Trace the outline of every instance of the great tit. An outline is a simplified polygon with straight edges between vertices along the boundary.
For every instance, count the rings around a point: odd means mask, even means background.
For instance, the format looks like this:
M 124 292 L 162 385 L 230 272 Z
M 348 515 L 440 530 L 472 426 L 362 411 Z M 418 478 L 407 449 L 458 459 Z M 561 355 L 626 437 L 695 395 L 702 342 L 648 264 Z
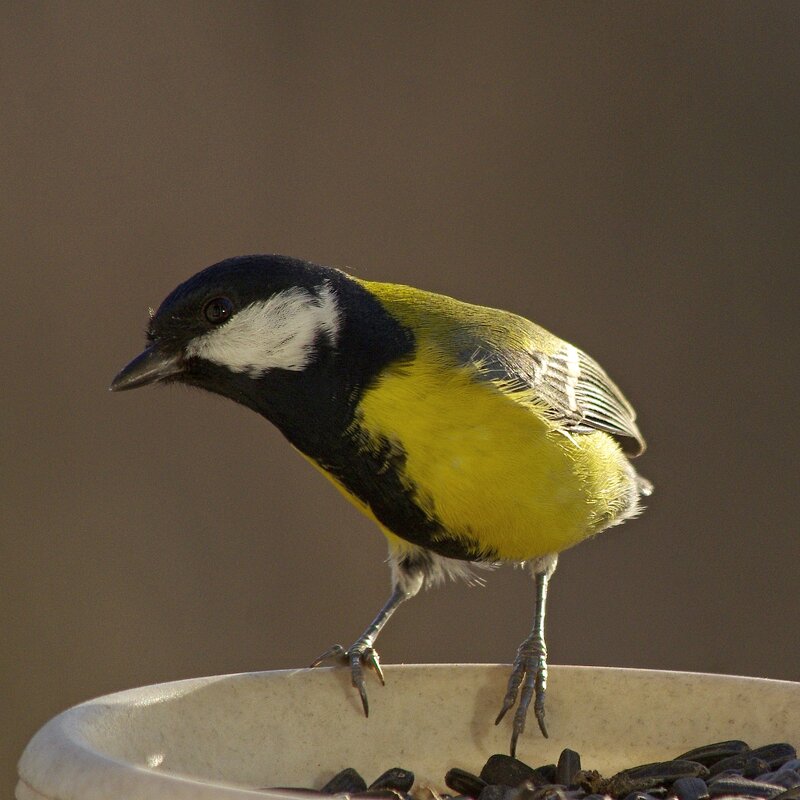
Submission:
M 398 606 L 426 587 L 448 577 L 471 578 L 471 567 L 506 562 L 528 563 L 536 582 L 533 628 L 517 650 L 497 723 L 520 697 L 512 725 L 511 754 L 515 752 L 531 701 L 545 737 L 546 650 L 544 628 L 547 589 L 561 551 L 640 512 L 640 498 L 652 489 L 628 461 L 646 448 L 634 410 L 602 368 L 585 353 L 521 316 L 405 286 L 361 280 L 336 269 L 276 254 L 235 257 L 210 266 L 177 287 L 150 316 L 146 349 L 114 378 L 111 390 L 125 390 L 158 382 L 180 382 L 228 397 L 263 415 L 363 513 L 375 522 L 388 540 L 392 590 L 388 600 L 351 648 L 334 645 L 311 665 L 333 658 L 345 661 L 368 715 L 364 668 L 383 676 L 374 641 Z

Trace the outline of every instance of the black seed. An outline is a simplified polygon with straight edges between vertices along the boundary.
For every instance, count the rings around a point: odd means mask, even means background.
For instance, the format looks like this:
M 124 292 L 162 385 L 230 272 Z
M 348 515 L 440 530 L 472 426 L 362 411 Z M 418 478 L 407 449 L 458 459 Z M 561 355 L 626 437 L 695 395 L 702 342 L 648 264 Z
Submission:
M 773 800 L 800 800 L 800 787 L 794 787 L 796 788 L 789 789 L 774 797 Z
M 696 762 L 708 767 L 721 760 L 750 750 L 749 746 L 744 741 L 738 740 L 731 740 L 722 742 L 708 744 L 691 750 L 678 756 L 676 760 L 687 760 Z
M 703 800 L 709 797 L 709 791 L 708 786 L 705 781 L 700 778 L 694 777 L 684 777 L 676 780 L 672 786 L 671 793 L 676 796 L 679 800 Z
M 800 759 L 796 758 L 795 759 L 791 759 L 783 764 L 779 769 L 789 769 L 800 772 Z
M 356 798 L 363 800 L 404 800 L 405 793 L 390 789 L 369 789 L 359 792 L 351 793 L 349 797 Z
M 477 798 L 486 786 L 488 782 L 479 777 L 460 768 L 452 768 L 445 774 L 445 784 L 455 792 Z
M 535 769 L 511 756 L 503 754 L 495 754 L 489 758 L 480 773 L 480 777 L 488 784 L 500 784 L 516 788 L 525 781 L 530 781 L 535 786 L 542 786 L 550 783 L 539 773 Z
M 536 786 L 530 781 L 523 781 L 517 788 L 506 787 L 511 789 L 510 797 L 516 800 L 533 800 L 534 795 L 538 790 Z M 549 785 L 544 788 L 550 788 Z
M 534 768 L 536 773 L 541 776 L 542 780 L 546 783 L 557 783 L 556 778 L 556 774 L 557 766 L 554 764 L 546 764 Z
M 350 767 L 344 769 L 335 775 L 322 787 L 321 792 L 327 794 L 352 793 L 366 790 L 367 786 L 365 781 L 362 777 L 355 769 Z
M 794 770 L 782 768 L 778 771 L 770 772 L 757 776 L 756 780 L 789 789 L 800 785 L 800 773 Z
M 756 798 L 762 798 L 769 800 L 781 793 L 781 788 L 770 784 L 749 780 L 743 777 L 726 777 L 714 781 L 709 784 L 709 793 L 712 798 L 721 796 L 734 795 L 745 795 Z
M 369 785 L 368 789 L 372 790 L 379 789 L 392 789 L 404 793 L 410 791 L 413 785 L 415 777 L 413 772 L 399 767 L 394 767 L 384 772 Z
M 479 796 L 478 800 L 511 800 L 516 791 L 509 787 L 498 784 L 487 784 L 481 792 Z
M 791 745 L 787 743 L 774 743 L 751 750 L 751 756 L 762 759 L 768 764 L 770 769 L 774 770 L 788 761 L 795 759 L 797 755 L 795 748 Z
M 628 794 L 623 800 L 656 800 L 656 797 L 654 795 L 644 792 L 639 791 L 635 791 Z
M 741 770 L 731 770 L 725 770 L 712 776 L 707 779 L 707 782 L 709 785 L 713 782 L 725 778 L 732 777 L 737 778 L 742 776 Z
M 580 754 L 566 747 L 561 753 L 559 757 L 554 783 L 569 786 L 573 785 L 575 775 L 581 770 L 581 763 Z
M 680 777 L 708 777 L 708 769 L 702 765 L 696 762 L 681 760 L 674 760 L 643 765 L 619 772 L 610 779 L 606 788 L 607 792 L 615 796 L 623 796 L 635 791 L 651 791 L 658 787 L 669 786 Z
M 742 776 L 753 780 L 760 775 L 770 770 L 769 763 L 760 758 L 754 757 L 751 753 L 742 770 Z
M 727 771 L 735 771 L 741 773 L 744 769 L 748 761 L 751 757 L 751 751 L 746 751 L 720 760 L 709 766 L 710 775 L 714 776 Z
M 562 785 L 552 784 L 536 787 L 531 782 L 526 781 L 519 787 L 518 796 L 519 800 L 567 800 L 566 787 Z

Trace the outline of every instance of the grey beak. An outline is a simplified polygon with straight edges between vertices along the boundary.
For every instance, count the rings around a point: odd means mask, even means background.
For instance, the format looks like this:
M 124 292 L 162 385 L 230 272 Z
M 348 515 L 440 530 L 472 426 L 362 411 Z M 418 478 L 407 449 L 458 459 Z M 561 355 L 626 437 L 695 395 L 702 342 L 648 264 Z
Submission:
M 179 356 L 163 354 L 155 344 L 149 347 L 120 371 L 113 380 L 110 386 L 110 391 L 122 391 L 158 382 L 182 372 L 182 363 Z

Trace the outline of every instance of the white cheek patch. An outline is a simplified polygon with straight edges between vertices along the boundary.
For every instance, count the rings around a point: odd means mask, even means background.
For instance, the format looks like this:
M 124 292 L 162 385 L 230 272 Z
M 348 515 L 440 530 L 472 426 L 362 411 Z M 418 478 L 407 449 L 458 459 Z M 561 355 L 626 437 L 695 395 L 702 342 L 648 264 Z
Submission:
M 336 345 L 340 326 L 339 311 L 334 292 L 328 282 L 317 288 L 316 295 L 305 289 L 296 287 L 279 292 L 268 299 L 250 304 L 231 317 L 225 324 L 193 339 L 185 350 L 187 357 L 199 357 L 225 367 L 234 372 L 246 372 L 253 377 L 258 377 L 275 368 L 297 371 L 304 369 L 314 357 L 313 347 L 320 335 L 326 336 L 332 346 Z

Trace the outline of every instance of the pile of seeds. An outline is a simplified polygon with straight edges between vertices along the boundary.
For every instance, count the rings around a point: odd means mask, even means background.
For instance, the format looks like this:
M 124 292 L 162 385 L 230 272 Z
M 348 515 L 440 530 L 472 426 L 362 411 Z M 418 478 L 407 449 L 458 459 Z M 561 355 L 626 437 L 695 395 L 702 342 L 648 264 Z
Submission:
M 446 773 L 444 781 L 453 794 L 440 794 L 427 787 L 414 787 L 414 774 L 409 770 L 397 767 L 388 770 L 368 785 L 354 768 L 343 769 L 319 790 L 300 789 L 304 794 L 348 796 L 362 800 L 409 800 L 426 795 L 431 800 L 602 800 L 716 800 L 729 797 L 738 800 L 800 800 L 800 763 L 795 748 L 786 743 L 775 743 L 753 749 L 743 741 L 735 740 L 705 745 L 681 754 L 673 760 L 631 767 L 606 778 L 594 770 L 582 769 L 580 755 L 571 749 L 563 749 L 557 763 L 534 767 L 508 755 L 498 754 L 491 756 L 477 775 L 455 767 Z

